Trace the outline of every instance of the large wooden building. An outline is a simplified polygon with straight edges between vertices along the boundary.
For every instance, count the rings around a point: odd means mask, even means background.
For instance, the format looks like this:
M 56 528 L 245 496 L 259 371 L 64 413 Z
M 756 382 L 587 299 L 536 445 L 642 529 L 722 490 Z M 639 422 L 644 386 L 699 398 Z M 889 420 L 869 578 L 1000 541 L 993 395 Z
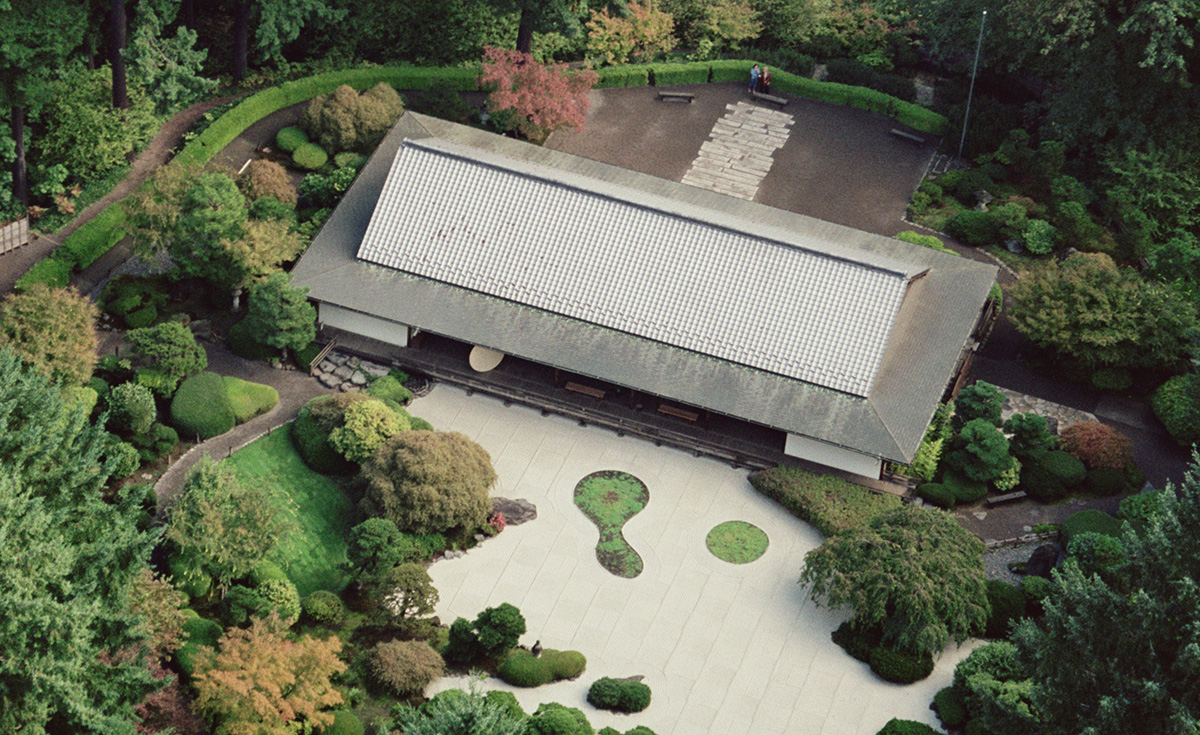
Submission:
M 782 432 L 786 454 L 860 475 L 879 477 L 882 461 L 910 464 L 937 404 L 965 361 L 997 271 L 993 267 L 911 244 L 668 181 L 408 112 L 381 145 L 294 270 L 295 284 L 309 287 L 323 325 L 406 348 L 418 331 L 476 345 L 565 372 Z

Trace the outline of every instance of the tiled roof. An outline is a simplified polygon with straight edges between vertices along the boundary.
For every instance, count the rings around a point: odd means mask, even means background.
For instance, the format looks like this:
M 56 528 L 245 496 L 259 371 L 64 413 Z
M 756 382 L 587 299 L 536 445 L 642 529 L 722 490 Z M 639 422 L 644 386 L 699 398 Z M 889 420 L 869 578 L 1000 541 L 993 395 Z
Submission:
M 761 370 L 863 397 L 869 394 L 911 274 L 904 265 L 879 259 L 845 257 L 838 248 L 771 238 L 747 221 L 744 228 L 686 213 L 635 190 L 576 179 L 486 152 L 445 143 L 407 140 L 398 151 L 357 255 L 361 260 Z

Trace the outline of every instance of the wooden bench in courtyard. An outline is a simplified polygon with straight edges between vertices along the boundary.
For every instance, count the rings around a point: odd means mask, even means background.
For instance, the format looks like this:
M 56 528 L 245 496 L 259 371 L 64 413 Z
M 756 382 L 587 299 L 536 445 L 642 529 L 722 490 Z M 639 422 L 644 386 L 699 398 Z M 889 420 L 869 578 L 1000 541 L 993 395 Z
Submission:
M 699 417 L 699 413 L 665 403 L 658 406 L 658 411 L 663 414 L 683 419 L 692 422 L 698 421 Z
M 788 105 L 788 99 L 774 95 L 758 92 L 753 92 L 753 98 L 773 103 L 782 107 Z
M 990 497 L 985 500 L 985 506 L 990 507 L 994 507 L 1000 505 L 1025 499 L 1028 494 L 1024 491 L 1018 491 L 998 496 Z
M 925 139 L 909 132 L 898 129 L 891 129 L 890 134 L 894 136 L 910 140 L 919 144 L 924 144 Z
M 564 387 L 568 390 L 593 397 L 599 400 L 604 398 L 606 394 L 604 390 L 587 385 L 571 382 L 567 382 Z
M 682 92 L 660 91 L 657 96 L 658 100 L 663 101 L 669 100 L 680 101 L 685 101 L 690 104 L 695 99 L 695 94 L 693 93 Z

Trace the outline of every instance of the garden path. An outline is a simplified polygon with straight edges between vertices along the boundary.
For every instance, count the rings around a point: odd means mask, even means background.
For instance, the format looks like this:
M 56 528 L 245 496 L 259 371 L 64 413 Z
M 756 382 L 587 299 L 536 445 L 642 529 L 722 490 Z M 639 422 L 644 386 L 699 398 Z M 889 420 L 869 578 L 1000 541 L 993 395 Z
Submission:
M 0 258 L 0 294 L 11 291 L 18 278 L 36 263 L 44 258 L 69 236 L 109 206 L 131 193 L 156 169 L 168 161 L 188 130 L 208 111 L 240 96 L 241 92 L 200 102 L 174 115 L 162 125 L 158 132 L 134 160 L 125 178 L 106 195 L 86 208 L 66 225 L 52 234 L 37 236 L 27 245 Z M 119 245 L 72 279 L 73 285 L 77 279 L 94 280 L 89 271 L 107 268 L 106 272 L 130 257 L 128 250 Z
M 681 183 L 749 200 L 754 200 L 761 183 L 772 167 L 774 152 L 786 143 L 789 130 L 794 121 L 793 116 L 777 110 L 765 109 L 743 101 L 726 105 L 727 113 L 715 122 L 708 140 L 701 144 L 699 153 Z
M 280 393 L 279 403 L 270 411 L 235 427 L 231 431 L 198 444 L 174 462 L 155 484 L 155 490 L 161 507 L 170 504 L 181 488 L 188 471 L 206 454 L 216 459 L 227 457 L 232 452 L 265 433 L 293 420 L 303 405 L 316 396 L 331 392 L 303 371 L 275 369 L 262 362 L 247 360 L 235 355 L 223 345 L 202 342 L 208 356 L 208 370 L 218 373 L 272 386 Z
M 721 463 L 556 417 L 438 384 L 428 396 L 417 399 L 412 409 L 442 430 L 461 431 L 488 449 L 500 480 L 494 494 L 531 500 L 538 508 L 537 520 L 504 531 L 458 558 L 435 562 L 429 570 L 441 597 L 436 611 L 443 622 L 474 617 L 482 608 L 510 601 L 521 609 L 529 625 L 523 644 L 582 651 L 589 661 L 582 678 L 531 689 L 516 689 L 490 678 L 484 686 L 513 691 L 528 712 L 551 700 L 583 709 L 595 727 L 613 726 L 623 731 L 641 723 L 661 733 L 851 735 L 873 735 L 893 716 L 936 724 L 928 705 L 936 691 L 950 682 L 954 666 L 969 647 L 947 649 L 930 679 L 906 687 L 885 683 L 830 641 L 830 634 L 846 615 L 815 607 L 797 581 L 806 553 L 821 542 L 820 534 L 750 488 L 746 474 Z M 581 478 L 598 470 L 619 470 L 638 476 L 649 488 L 649 504 L 624 525 L 624 535 L 644 560 L 644 572 L 634 579 L 621 579 L 604 570 L 595 558 L 596 528 L 573 503 L 574 486 Z M 766 531 L 771 543 L 763 556 L 750 564 L 734 565 L 718 560 L 705 548 L 705 536 L 717 523 L 742 519 Z M 641 674 L 654 693 L 650 709 L 634 716 L 595 710 L 586 701 L 587 687 L 600 676 L 623 677 Z M 465 685 L 460 678 L 437 681 L 428 692 Z

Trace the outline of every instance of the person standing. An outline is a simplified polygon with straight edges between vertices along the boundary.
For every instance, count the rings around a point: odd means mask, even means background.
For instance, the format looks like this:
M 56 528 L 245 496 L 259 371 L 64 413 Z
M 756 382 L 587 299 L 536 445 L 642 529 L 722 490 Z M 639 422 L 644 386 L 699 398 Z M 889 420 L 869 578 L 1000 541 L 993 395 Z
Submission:
M 759 85 L 760 91 L 764 94 L 770 94 L 770 75 L 769 68 L 763 65 L 759 79 Z
M 752 94 L 757 91 L 759 82 L 760 74 L 759 65 L 755 63 L 750 71 L 750 79 L 748 92 Z

